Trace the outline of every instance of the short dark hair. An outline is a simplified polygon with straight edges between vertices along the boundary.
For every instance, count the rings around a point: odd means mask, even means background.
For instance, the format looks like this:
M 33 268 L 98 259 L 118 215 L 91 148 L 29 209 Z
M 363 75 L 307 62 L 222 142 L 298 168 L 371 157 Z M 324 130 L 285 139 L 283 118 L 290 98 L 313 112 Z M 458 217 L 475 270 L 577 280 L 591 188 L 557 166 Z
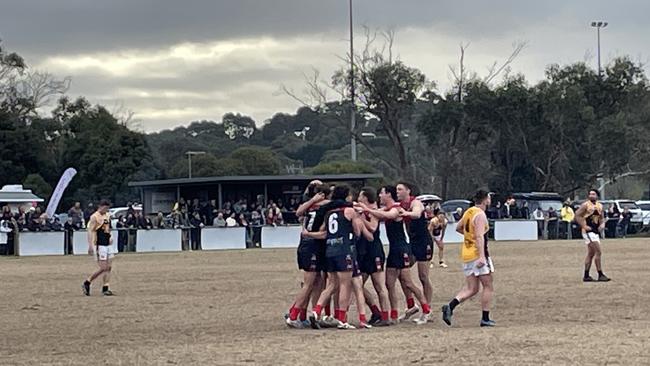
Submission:
M 412 183 L 404 181 L 400 181 L 395 184 L 397 185 L 404 185 L 410 192 L 411 190 L 411 195 L 415 196 L 419 195 L 419 192 L 417 186 Z
M 397 201 L 397 193 L 396 186 L 388 185 L 386 185 L 381 187 L 386 193 L 390 194 L 393 200 Z
M 372 204 L 376 202 L 377 198 L 377 193 L 375 189 L 371 187 L 363 187 L 360 192 L 361 193 L 365 196 L 368 201 L 368 202 Z
M 326 195 L 326 196 L 330 194 L 331 193 L 330 188 L 328 185 L 324 184 L 319 184 L 321 185 L 317 185 L 315 189 L 315 194 L 317 194 L 321 193 Z
M 350 188 L 348 185 L 344 184 L 340 184 L 335 186 L 332 192 L 331 199 L 334 200 L 344 200 L 349 196 L 350 192 Z
M 102 199 L 99 203 L 100 208 L 102 206 L 109 206 L 110 208 L 111 204 L 110 201 L 106 199 Z
M 599 190 L 595 189 L 591 188 L 593 189 L 591 189 L 587 192 L 590 193 L 592 192 L 596 193 L 597 197 L 600 198 L 600 194 Z
M 472 199 L 475 205 L 481 204 L 489 195 L 489 192 L 488 192 L 484 190 L 480 190 L 476 192 Z

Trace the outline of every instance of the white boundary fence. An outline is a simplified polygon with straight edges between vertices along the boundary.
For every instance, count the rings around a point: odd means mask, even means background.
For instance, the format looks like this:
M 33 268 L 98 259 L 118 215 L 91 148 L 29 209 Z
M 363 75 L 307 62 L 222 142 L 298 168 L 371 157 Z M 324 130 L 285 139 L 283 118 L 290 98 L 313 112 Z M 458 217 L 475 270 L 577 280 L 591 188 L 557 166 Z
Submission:
M 65 243 L 64 232 L 20 232 L 17 252 L 19 256 L 64 255 L 64 247 Z M 164 229 L 162 230 L 137 230 L 135 252 L 177 252 L 182 250 L 182 229 Z M 201 246 L 203 250 L 245 249 L 247 237 L 246 228 L 202 228 L 201 233 Z M 496 220 L 494 224 L 495 241 L 530 240 L 537 240 L 538 228 L 536 221 L 516 221 Z M 297 248 L 301 230 L 301 226 L 282 226 L 280 227 L 263 227 L 261 234 L 262 248 Z M 87 235 L 85 231 L 73 232 L 72 239 L 72 254 L 79 255 L 87 254 Z M 462 243 L 463 237 L 455 231 L 456 223 L 450 223 L 447 227 L 444 242 L 449 243 Z M 114 249 L 117 251 L 118 232 L 114 229 L 112 233 Z M 382 243 L 388 244 L 383 223 L 380 227 Z

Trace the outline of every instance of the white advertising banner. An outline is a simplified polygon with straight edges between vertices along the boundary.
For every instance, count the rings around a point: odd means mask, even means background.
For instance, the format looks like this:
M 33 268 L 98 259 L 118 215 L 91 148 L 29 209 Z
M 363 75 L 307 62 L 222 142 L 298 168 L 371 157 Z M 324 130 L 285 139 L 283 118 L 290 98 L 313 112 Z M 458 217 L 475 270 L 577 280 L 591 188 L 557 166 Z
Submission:
M 165 229 L 159 230 L 137 230 L 136 247 L 136 252 L 169 252 L 180 251 L 182 250 L 181 243 L 181 230 Z
M 262 228 L 262 236 L 261 240 L 262 244 L 262 248 L 297 248 L 300 241 L 300 235 L 302 231 L 302 226 L 288 226 L 276 227 L 266 226 Z
M 205 228 L 201 230 L 201 248 L 205 250 L 242 249 L 246 249 L 246 229 L 242 227 L 236 227 L 234 228 Z
M 35 256 L 58 255 L 64 255 L 64 232 L 21 232 L 19 235 L 18 256 Z

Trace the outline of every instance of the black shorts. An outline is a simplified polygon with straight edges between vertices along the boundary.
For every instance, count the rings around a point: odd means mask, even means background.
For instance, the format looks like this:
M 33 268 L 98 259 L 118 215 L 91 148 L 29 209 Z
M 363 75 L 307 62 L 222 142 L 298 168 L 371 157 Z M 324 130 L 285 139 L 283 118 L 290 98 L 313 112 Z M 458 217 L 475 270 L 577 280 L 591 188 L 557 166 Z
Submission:
M 358 272 L 358 265 L 354 265 L 356 261 L 353 254 L 348 254 L 344 255 L 339 255 L 326 257 L 325 260 L 326 265 L 325 266 L 327 273 L 342 272 L 355 272 L 355 267 Z
M 432 260 L 433 256 L 433 245 L 432 240 L 419 240 L 411 243 L 412 252 L 414 257 L 416 261 L 421 262 L 427 262 Z
M 312 242 L 305 242 L 301 241 L 297 251 L 297 261 L 299 269 L 308 272 L 318 272 L 323 271 L 324 259 L 324 254 L 322 249 L 318 247 L 319 246 Z
M 386 261 L 386 257 L 384 251 L 383 246 L 381 242 L 374 242 L 368 244 L 366 253 L 358 260 L 361 272 L 370 275 L 377 272 L 382 272 Z
M 389 253 L 385 263 L 387 268 L 401 269 L 408 268 L 412 267 L 415 263 L 415 259 L 412 254 L 409 246 L 403 246 L 395 248 L 393 247 L 389 248 Z

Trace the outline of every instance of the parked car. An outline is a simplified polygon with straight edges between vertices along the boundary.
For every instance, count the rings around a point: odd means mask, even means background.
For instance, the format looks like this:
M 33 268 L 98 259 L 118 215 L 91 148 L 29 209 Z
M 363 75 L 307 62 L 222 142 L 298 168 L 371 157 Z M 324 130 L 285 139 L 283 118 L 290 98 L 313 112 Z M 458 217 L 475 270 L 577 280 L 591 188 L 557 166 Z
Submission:
M 642 217 L 643 225 L 645 227 L 650 226 L 650 201 L 636 201 L 637 206 L 640 208 Z
M 441 210 L 446 213 L 449 220 L 454 221 L 456 220 L 452 220 L 454 214 L 458 208 L 462 209 L 461 215 L 471 206 L 471 202 L 467 200 L 449 200 L 444 202 L 441 206 Z
M 442 202 L 442 200 L 439 196 L 431 194 L 425 194 L 423 195 L 417 196 L 416 199 L 420 200 L 425 206 L 429 204 L 438 203 Z
M 609 207 L 611 203 L 615 204 L 619 211 L 623 213 L 624 209 L 628 208 L 633 215 L 630 221 L 629 233 L 635 233 L 641 230 L 643 226 L 643 214 L 641 208 L 637 205 L 635 201 L 631 200 L 623 199 L 618 200 L 607 200 L 601 201 L 606 211 Z
M 528 203 L 528 207 L 531 214 L 539 207 L 545 212 L 548 212 L 551 207 L 559 214 L 560 211 L 563 205 L 563 200 L 560 194 L 552 192 L 531 192 L 527 193 L 515 193 L 511 195 L 516 201 L 517 206 L 521 208 L 526 201 Z
M 114 228 L 116 227 L 117 221 L 120 216 L 122 216 L 126 217 L 127 213 L 129 209 L 128 207 L 115 207 L 109 209 L 109 214 L 111 218 L 111 227 Z M 142 205 L 134 205 L 133 208 L 136 212 L 142 213 L 143 210 Z

